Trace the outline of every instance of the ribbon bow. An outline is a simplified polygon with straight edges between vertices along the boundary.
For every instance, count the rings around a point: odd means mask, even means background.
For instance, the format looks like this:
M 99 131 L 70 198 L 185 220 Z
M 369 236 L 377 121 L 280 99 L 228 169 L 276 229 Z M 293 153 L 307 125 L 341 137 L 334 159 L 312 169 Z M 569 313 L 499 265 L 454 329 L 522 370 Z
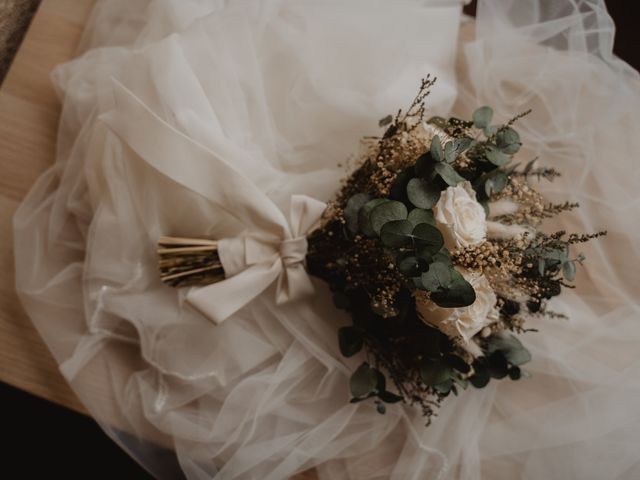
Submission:
M 203 287 L 194 287 L 187 293 L 186 300 L 217 324 L 222 322 L 257 296 L 277 280 L 276 303 L 281 304 L 313 292 L 313 286 L 304 266 L 307 249 L 306 236 L 320 218 L 326 207 L 324 203 L 304 195 L 292 195 L 288 221 L 275 203 L 260 190 L 252 181 L 226 161 L 223 156 L 196 142 L 161 119 L 136 96 L 119 82 L 113 79 L 116 108 L 100 117 L 116 135 L 152 167 L 186 188 L 203 196 L 239 220 L 246 228 L 244 236 L 218 240 L 218 253 L 227 278 L 220 282 Z

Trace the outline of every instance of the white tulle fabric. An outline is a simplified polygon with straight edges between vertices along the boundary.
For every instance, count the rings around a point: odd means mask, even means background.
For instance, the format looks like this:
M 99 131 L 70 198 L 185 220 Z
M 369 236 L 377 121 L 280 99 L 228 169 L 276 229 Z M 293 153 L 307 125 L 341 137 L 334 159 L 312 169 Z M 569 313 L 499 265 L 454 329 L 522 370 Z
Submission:
M 637 73 L 612 55 L 613 25 L 601 0 L 481 0 L 476 21 L 464 17 L 455 1 L 381 0 L 99 0 L 83 39 L 78 59 L 57 68 L 53 78 L 63 100 L 56 164 L 36 183 L 15 217 L 16 286 L 27 311 L 77 393 L 106 431 L 158 478 L 279 480 L 315 466 L 322 479 L 640 479 L 640 341 L 638 239 L 640 171 L 635 165 L 639 151 L 640 82 Z M 217 155 L 245 177 L 274 207 L 273 214 L 287 222 L 294 194 L 325 201 L 333 196 L 346 170 L 338 165 L 356 152 L 362 135 L 379 134 L 376 121 L 412 100 L 419 79 L 429 72 L 440 79 L 429 100 L 430 113 L 468 115 L 477 105 L 490 104 L 502 120 L 531 107 L 534 112 L 519 123 L 525 147 L 518 155 L 523 162 L 535 156 L 566 174 L 545 189 L 550 198 L 580 201 L 580 211 L 554 219 L 554 227 L 575 231 L 609 229 L 609 237 L 584 247 L 589 266 L 579 274 L 578 286 L 553 304 L 571 320 L 534 320 L 525 341 L 532 351 L 531 378 L 518 382 L 504 381 L 448 399 L 429 429 L 412 407 L 391 407 L 383 417 L 369 403 L 348 404 L 348 375 L 362 359 L 344 360 L 337 349 L 336 330 L 350 320 L 332 306 L 326 285 L 313 279 L 314 295 L 298 301 L 278 302 L 278 280 L 217 326 L 187 298 L 193 291 L 176 291 L 159 283 L 154 246 L 161 235 L 231 238 L 247 233 L 247 222 L 210 199 L 226 179 L 208 176 L 209 168 L 170 138 L 160 138 L 145 121 L 128 121 L 116 99 L 119 84 L 178 135 Z M 174 175 L 161 170 L 125 136 L 136 136 L 165 157 Z M 225 202 L 242 208 L 244 190 L 229 189 Z M 215 192 L 185 188 L 183 176 Z

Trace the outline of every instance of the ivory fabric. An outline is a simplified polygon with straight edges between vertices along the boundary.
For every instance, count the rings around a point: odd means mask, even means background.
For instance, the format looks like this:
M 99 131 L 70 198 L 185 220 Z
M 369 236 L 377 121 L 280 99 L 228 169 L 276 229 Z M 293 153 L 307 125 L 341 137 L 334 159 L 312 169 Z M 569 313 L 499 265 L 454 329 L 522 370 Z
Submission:
M 630 479 L 639 477 L 640 415 L 636 407 L 640 392 L 638 234 L 640 174 L 634 164 L 638 151 L 639 74 L 611 54 L 614 27 L 600 0 L 480 0 L 477 20 L 464 19 L 458 2 L 441 0 L 104 0 L 97 2 L 77 59 L 56 68 L 53 79 L 63 101 L 56 163 L 34 186 L 15 216 L 16 287 L 27 310 L 76 392 L 109 434 L 158 478 L 278 480 L 315 466 L 323 479 Z M 581 201 L 581 210 L 555 219 L 553 227 L 576 231 L 610 230 L 607 239 L 583 247 L 588 265 L 579 272 L 578 288 L 556 300 L 553 307 L 571 319 L 536 319 L 530 324 L 541 331 L 522 338 L 533 353 L 530 380 L 498 382 L 448 399 L 428 429 L 418 411 L 408 406 L 393 406 L 380 416 L 369 403 L 349 404 L 348 377 L 363 358 L 343 359 L 337 348 L 337 330 L 350 320 L 333 306 L 326 284 L 305 275 L 301 258 L 306 247 L 303 238 L 337 190 L 363 135 L 379 135 L 377 120 L 409 104 L 426 73 L 439 77 L 429 101 L 429 114 L 468 116 L 478 105 L 492 105 L 500 121 L 531 107 L 535 111 L 520 121 L 522 162 L 539 155 L 543 164 L 561 169 L 565 175 L 544 189 L 551 199 Z M 160 282 L 157 270 L 156 241 L 163 235 L 222 239 L 221 259 L 234 275 L 218 286 L 174 291 Z M 95 395 L 96 378 L 103 388 Z M 177 463 L 165 448 L 176 451 Z

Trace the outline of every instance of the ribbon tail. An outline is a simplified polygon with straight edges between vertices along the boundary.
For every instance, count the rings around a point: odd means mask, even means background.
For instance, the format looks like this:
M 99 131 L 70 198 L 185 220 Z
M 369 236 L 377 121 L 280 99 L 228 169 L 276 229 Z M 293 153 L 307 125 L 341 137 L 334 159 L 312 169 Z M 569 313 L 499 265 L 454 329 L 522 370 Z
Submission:
M 187 301 L 204 315 L 218 325 L 250 302 L 261 293 L 279 277 L 282 270 L 282 264 L 279 257 L 272 263 L 262 263 L 251 266 L 236 275 L 217 283 L 204 287 L 192 289 L 187 295 Z

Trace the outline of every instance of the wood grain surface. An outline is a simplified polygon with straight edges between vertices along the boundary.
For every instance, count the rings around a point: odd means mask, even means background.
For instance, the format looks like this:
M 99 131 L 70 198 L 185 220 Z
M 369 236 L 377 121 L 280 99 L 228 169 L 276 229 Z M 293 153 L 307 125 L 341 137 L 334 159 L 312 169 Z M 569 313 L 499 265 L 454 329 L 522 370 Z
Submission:
M 57 363 L 22 308 L 15 292 L 15 272 L 14 268 L 12 218 L 19 204 L 35 181 L 54 161 L 56 134 L 61 106 L 49 78 L 50 72 L 57 64 L 73 58 L 83 30 L 95 0 L 43 0 L 0 90 L 0 380 L 35 395 L 86 415 L 88 411 L 77 398 L 59 371 Z M 294 480 L 312 480 L 318 477 L 312 470 L 296 476 Z M 94 378 L 96 394 L 104 393 L 103 379 Z
M 20 305 L 15 292 L 12 217 L 20 202 L 39 175 L 53 163 L 60 106 L 48 76 L 54 66 L 73 57 L 94 0 L 43 0 L 0 90 L 0 365 L 0 380 L 33 394 L 82 413 L 87 412 L 59 372 L 57 364 Z

